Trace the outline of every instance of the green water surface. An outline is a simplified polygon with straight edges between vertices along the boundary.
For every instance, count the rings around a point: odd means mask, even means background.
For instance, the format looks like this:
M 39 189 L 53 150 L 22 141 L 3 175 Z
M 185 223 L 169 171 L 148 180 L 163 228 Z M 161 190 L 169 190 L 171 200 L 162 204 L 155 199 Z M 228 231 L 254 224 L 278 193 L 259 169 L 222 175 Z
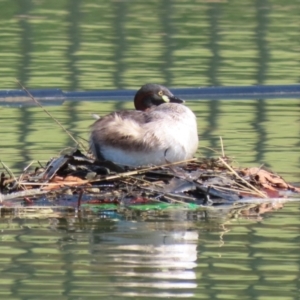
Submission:
M 42 0 L 0 0 L 0 89 L 18 89 L 17 78 L 28 88 L 58 88 L 65 90 L 136 89 L 146 82 L 160 83 L 170 87 L 180 87 L 297 84 L 300 77 L 299 0 L 214 1 L 170 0 L 131 1 L 77 0 L 48 1 Z M 225 215 L 213 218 L 196 213 L 178 212 L 126 218 L 114 213 L 91 216 L 73 215 L 68 217 L 15 214 L 7 217 L 1 210 L 0 227 L 0 299 L 150 299 L 161 298 L 178 299 L 270 299 L 298 300 L 300 293 L 300 233 L 299 201 L 284 204 L 282 209 L 252 218 L 227 219 Z M 200 145 L 197 156 L 217 156 L 220 152 L 219 136 L 222 136 L 226 154 L 235 158 L 237 164 L 244 166 L 259 166 L 263 164 L 280 174 L 289 182 L 300 182 L 300 110 L 299 99 L 259 99 L 255 100 L 233 100 L 188 101 L 187 105 L 195 112 L 198 121 Z M 46 161 L 66 147 L 73 146 L 73 141 L 38 107 L 10 108 L 2 106 L 0 110 L 0 159 L 17 174 L 33 160 Z M 59 106 L 48 107 L 49 111 L 77 138 L 87 139 L 92 118 L 91 113 L 105 114 L 114 110 L 133 107 L 130 102 L 111 102 L 109 98 L 106 102 L 67 102 Z

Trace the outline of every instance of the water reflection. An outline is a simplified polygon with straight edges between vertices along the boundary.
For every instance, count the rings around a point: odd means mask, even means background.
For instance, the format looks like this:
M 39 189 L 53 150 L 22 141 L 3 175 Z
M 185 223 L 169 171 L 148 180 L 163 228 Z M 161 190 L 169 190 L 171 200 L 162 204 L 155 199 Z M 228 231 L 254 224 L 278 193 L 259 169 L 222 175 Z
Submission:
M 275 84 L 290 84 L 298 82 L 299 74 L 299 66 L 297 56 L 298 40 L 293 38 L 298 32 L 297 22 L 298 17 L 296 0 L 291 1 L 289 6 L 284 5 L 278 0 L 268 1 L 224 2 L 166 1 L 130 2 L 122 1 L 106 2 L 102 0 L 77 1 L 63 0 L 58 4 L 50 2 L 25 0 L 14 2 L 4 0 L 0 14 L 3 35 L 0 36 L 0 49 L 2 54 L 0 64 L 6 70 L 0 74 L 0 84 L 2 88 L 16 88 L 15 76 L 29 87 L 59 87 L 67 90 L 105 88 L 136 88 L 146 82 L 156 82 L 170 86 L 229 85 Z M 144 11 L 152 12 L 145 18 Z
M 161 223 L 121 222 L 117 225 L 115 232 L 111 233 L 93 234 L 93 239 L 91 247 L 91 253 L 94 257 L 93 264 L 95 268 L 103 266 L 104 263 L 110 266 L 110 274 L 129 280 L 125 285 L 121 282 L 113 284 L 116 289 L 120 288 L 121 295 L 141 296 L 145 294 L 152 296 L 184 297 L 193 295 L 192 290 L 197 287 L 195 270 L 197 258 L 198 233 L 195 229 L 187 231 L 185 227 L 189 225 L 183 222 L 182 226 Z M 147 292 L 142 290 L 146 288 Z M 106 253 L 105 257 L 102 253 Z
M 16 218 L 6 221 L 2 218 L 0 223 L 1 231 L 1 281 L 5 280 L 10 287 L 5 295 L 23 299 L 28 295 L 32 297 L 99 297 L 130 298 L 145 297 L 149 299 L 165 297 L 198 299 L 200 297 L 216 299 L 222 296 L 232 299 L 246 298 L 250 295 L 262 295 L 272 293 L 276 286 L 289 282 L 288 287 L 278 294 L 293 297 L 297 284 L 298 271 L 296 262 L 299 257 L 298 249 L 299 207 L 298 203 L 289 203 L 284 209 L 257 221 L 243 219 L 222 221 L 221 219 L 210 222 L 206 219 L 199 219 L 187 213 L 179 212 L 151 215 L 142 222 L 142 216 L 127 220 L 113 213 L 107 215 L 95 216 L 42 219 L 37 220 Z

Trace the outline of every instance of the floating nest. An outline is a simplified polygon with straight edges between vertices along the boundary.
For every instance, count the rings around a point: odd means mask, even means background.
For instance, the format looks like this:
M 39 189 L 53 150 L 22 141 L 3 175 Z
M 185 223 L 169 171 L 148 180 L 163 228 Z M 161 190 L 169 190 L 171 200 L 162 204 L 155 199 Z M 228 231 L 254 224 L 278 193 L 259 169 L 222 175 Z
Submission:
M 20 176 L 15 177 L 4 164 L 1 176 L 0 187 L 1 215 L 14 214 L 32 216 L 49 216 L 82 212 L 89 213 L 94 213 L 114 212 L 122 215 L 139 214 L 153 214 L 164 211 L 177 210 L 193 212 L 199 216 L 207 216 L 208 211 L 213 215 L 224 211 L 229 218 L 238 216 L 251 217 L 256 217 L 266 212 L 281 208 L 284 202 L 289 198 L 300 193 L 300 188 L 294 186 L 285 182 L 282 177 L 261 168 L 235 168 L 228 157 L 191 159 L 187 161 L 144 168 L 124 168 L 108 161 L 104 162 L 95 161 L 78 150 L 74 150 L 69 153 L 50 160 L 44 165 L 38 163 L 29 165 Z

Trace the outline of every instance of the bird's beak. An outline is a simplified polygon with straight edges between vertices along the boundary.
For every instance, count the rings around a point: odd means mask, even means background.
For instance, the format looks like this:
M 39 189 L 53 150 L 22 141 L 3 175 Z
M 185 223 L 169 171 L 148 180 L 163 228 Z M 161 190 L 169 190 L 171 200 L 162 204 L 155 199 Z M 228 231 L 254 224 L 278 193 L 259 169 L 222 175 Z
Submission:
M 174 96 L 171 96 L 163 95 L 162 98 L 164 101 L 164 102 L 169 103 L 169 102 L 174 103 L 184 103 L 185 101 L 185 100 L 178 98 Z

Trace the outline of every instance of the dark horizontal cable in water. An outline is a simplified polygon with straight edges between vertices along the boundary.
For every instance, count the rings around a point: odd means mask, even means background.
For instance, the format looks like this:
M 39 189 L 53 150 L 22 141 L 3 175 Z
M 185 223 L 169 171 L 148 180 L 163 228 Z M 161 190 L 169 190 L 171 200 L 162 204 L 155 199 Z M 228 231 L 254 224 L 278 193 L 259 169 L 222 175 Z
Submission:
M 233 100 L 258 99 L 271 99 L 294 98 L 300 98 L 300 85 L 271 85 L 267 86 L 238 86 L 216 87 L 170 88 L 171 90 L 176 96 L 181 97 L 187 100 L 222 100 L 229 99 Z M 43 89 L 39 90 L 30 90 L 31 94 L 44 105 L 58 105 L 66 101 L 106 101 L 110 100 L 117 101 L 128 101 L 132 100 L 135 94 L 136 90 L 108 90 L 86 91 L 70 91 L 64 92 L 59 89 Z M 24 90 L 0 90 L 0 105 L 11 106 L 35 105 Z

